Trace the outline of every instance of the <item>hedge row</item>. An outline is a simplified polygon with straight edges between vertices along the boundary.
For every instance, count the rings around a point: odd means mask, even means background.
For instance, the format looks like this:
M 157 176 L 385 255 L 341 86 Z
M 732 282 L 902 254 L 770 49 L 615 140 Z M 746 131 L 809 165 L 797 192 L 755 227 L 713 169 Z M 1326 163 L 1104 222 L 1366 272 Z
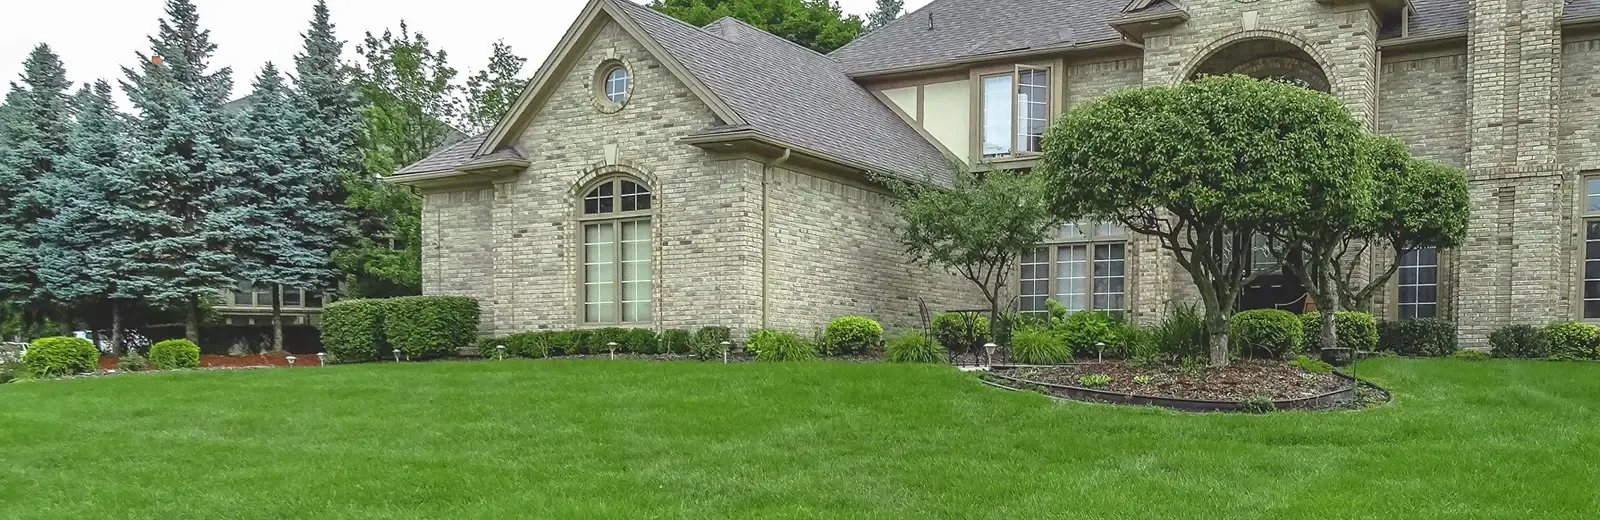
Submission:
M 461 348 L 471 346 L 476 339 L 480 316 L 478 302 L 470 297 L 446 296 L 413 296 L 400 298 L 343 300 L 329 305 L 323 311 L 321 336 L 325 349 L 338 363 L 363 362 L 387 358 L 397 348 L 406 359 L 417 360 L 450 356 Z

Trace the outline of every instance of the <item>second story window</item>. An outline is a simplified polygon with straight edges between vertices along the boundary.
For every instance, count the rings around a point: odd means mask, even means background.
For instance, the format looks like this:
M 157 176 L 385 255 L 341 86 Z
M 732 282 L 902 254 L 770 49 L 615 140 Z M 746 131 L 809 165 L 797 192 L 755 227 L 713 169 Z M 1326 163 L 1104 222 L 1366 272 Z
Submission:
M 1051 92 L 1050 68 L 1018 65 L 1011 73 L 983 76 L 981 80 L 981 128 L 982 156 L 987 157 L 1000 157 L 1041 152 L 1042 138 L 1049 123 Z

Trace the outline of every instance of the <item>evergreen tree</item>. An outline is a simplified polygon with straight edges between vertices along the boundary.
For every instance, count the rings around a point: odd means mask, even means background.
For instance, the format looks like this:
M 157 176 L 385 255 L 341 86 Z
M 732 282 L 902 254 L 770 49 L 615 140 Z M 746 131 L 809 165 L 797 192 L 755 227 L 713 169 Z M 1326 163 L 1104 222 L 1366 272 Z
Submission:
M 223 230 L 239 259 L 236 278 L 273 288 L 274 350 L 282 350 L 281 293 L 283 289 L 322 290 L 334 276 L 330 256 L 336 244 L 340 227 L 340 206 L 324 195 L 339 183 L 335 172 L 321 169 L 309 156 L 310 147 L 303 146 L 304 120 L 276 67 L 269 63 L 254 82 L 253 101 L 245 116 L 237 143 L 242 167 L 233 182 L 218 191 L 227 204 L 209 215 L 212 228 Z
M 904 4 L 903 0 L 877 0 L 876 9 L 867 15 L 865 30 L 868 31 L 879 29 L 887 25 L 900 17 L 904 11 Z
M 296 70 L 294 99 L 301 114 L 302 136 L 306 143 L 306 153 L 314 168 L 334 173 L 347 182 L 370 178 L 365 172 L 360 144 L 362 140 L 362 101 L 352 81 L 350 72 L 340 61 L 344 45 L 336 36 L 325 1 L 318 0 L 309 30 L 303 35 L 303 51 L 295 57 Z M 331 196 L 343 197 L 342 193 Z
M 145 294 L 133 289 L 158 285 L 160 280 L 138 280 L 140 274 L 129 267 L 138 243 L 127 233 L 124 218 L 139 201 L 129 198 L 128 169 L 130 158 L 129 120 L 117 111 L 110 84 L 103 80 L 80 90 L 76 97 L 77 116 L 70 138 L 69 153 L 43 187 L 55 212 L 38 226 L 42 241 L 37 255 L 39 276 L 44 288 L 53 298 L 83 305 L 103 302 L 110 308 L 113 353 L 124 351 L 124 331 L 127 313 Z
M 70 83 L 60 60 L 46 44 L 36 46 L 25 61 L 21 84 L 13 83 L 6 99 L 8 108 L 0 126 L 5 145 L 0 151 L 0 296 L 16 302 L 27 302 L 35 314 L 43 314 L 52 303 L 48 294 L 41 291 L 34 260 L 40 241 L 37 225 L 42 220 L 50 217 L 52 210 L 42 189 L 46 179 L 52 176 L 67 153 L 72 111 L 69 96 Z
M 462 123 L 469 133 L 478 133 L 486 131 L 498 123 L 520 96 L 528 80 L 518 76 L 528 60 L 512 53 L 511 47 L 500 40 L 494 44 L 491 58 L 487 68 L 476 73 L 467 81 L 466 104 Z
M 234 176 L 230 122 L 221 109 L 231 88 L 231 71 L 226 68 L 208 73 L 208 62 L 216 46 L 209 41 L 209 32 L 199 28 L 197 13 L 189 0 L 169 0 L 157 37 L 151 38 L 153 55 L 138 54 L 142 64 L 138 70 L 125 68 L 124 90 L 140 115 L 136 126 L 130 175 L 143 203 L 130 223 L 140 254 L 133 265 L 148 277 L 164 280 L 158 287 L 147 288 L 152 299 L 185 305 L 187 338 L 199 342 L 200 300 L 214 296 L 219 288 L 231 285 L 235 261 L 230 230 L 211 227 L 206 215 L 227 202 L 218 192 L 218 186 Z

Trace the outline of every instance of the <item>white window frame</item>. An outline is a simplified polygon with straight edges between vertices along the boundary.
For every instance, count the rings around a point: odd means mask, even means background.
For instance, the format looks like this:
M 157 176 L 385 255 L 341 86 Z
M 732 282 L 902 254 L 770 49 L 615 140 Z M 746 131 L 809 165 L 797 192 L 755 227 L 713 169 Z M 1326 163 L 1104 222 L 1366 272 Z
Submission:
M 607 69 L 603 78 L 603 94 L 610 102 L 619 104 L 627 101 L 630 89 L 631 79 L 631 73 L 625 65 L 617 64 Z M 620 77 L 615 76 L 620 72 Z

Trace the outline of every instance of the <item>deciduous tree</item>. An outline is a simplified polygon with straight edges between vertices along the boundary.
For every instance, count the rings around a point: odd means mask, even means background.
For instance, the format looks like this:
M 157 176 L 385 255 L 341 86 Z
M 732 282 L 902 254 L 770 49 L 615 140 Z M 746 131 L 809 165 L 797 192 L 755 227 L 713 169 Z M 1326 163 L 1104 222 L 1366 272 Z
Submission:
M 479 133 L 491 128 L 509 111 L 520 95 L 528 81 L 519 75 L 527 60 L 513 53 L 510 46 L 501 41 L 494 44 L 491 58 L 487 68 L 476 73 L 467 80 L 466 102 L 462 124 L 469 133 Z
M 724 17 L 732 17 L 821 53 L 829 53 L 850 42 L 863 30 L 863 21 L 857 15 L 845 15 L 837 1 L 823 0 L 653 0 L 649 7 L 696 26 L 704 26 Z

